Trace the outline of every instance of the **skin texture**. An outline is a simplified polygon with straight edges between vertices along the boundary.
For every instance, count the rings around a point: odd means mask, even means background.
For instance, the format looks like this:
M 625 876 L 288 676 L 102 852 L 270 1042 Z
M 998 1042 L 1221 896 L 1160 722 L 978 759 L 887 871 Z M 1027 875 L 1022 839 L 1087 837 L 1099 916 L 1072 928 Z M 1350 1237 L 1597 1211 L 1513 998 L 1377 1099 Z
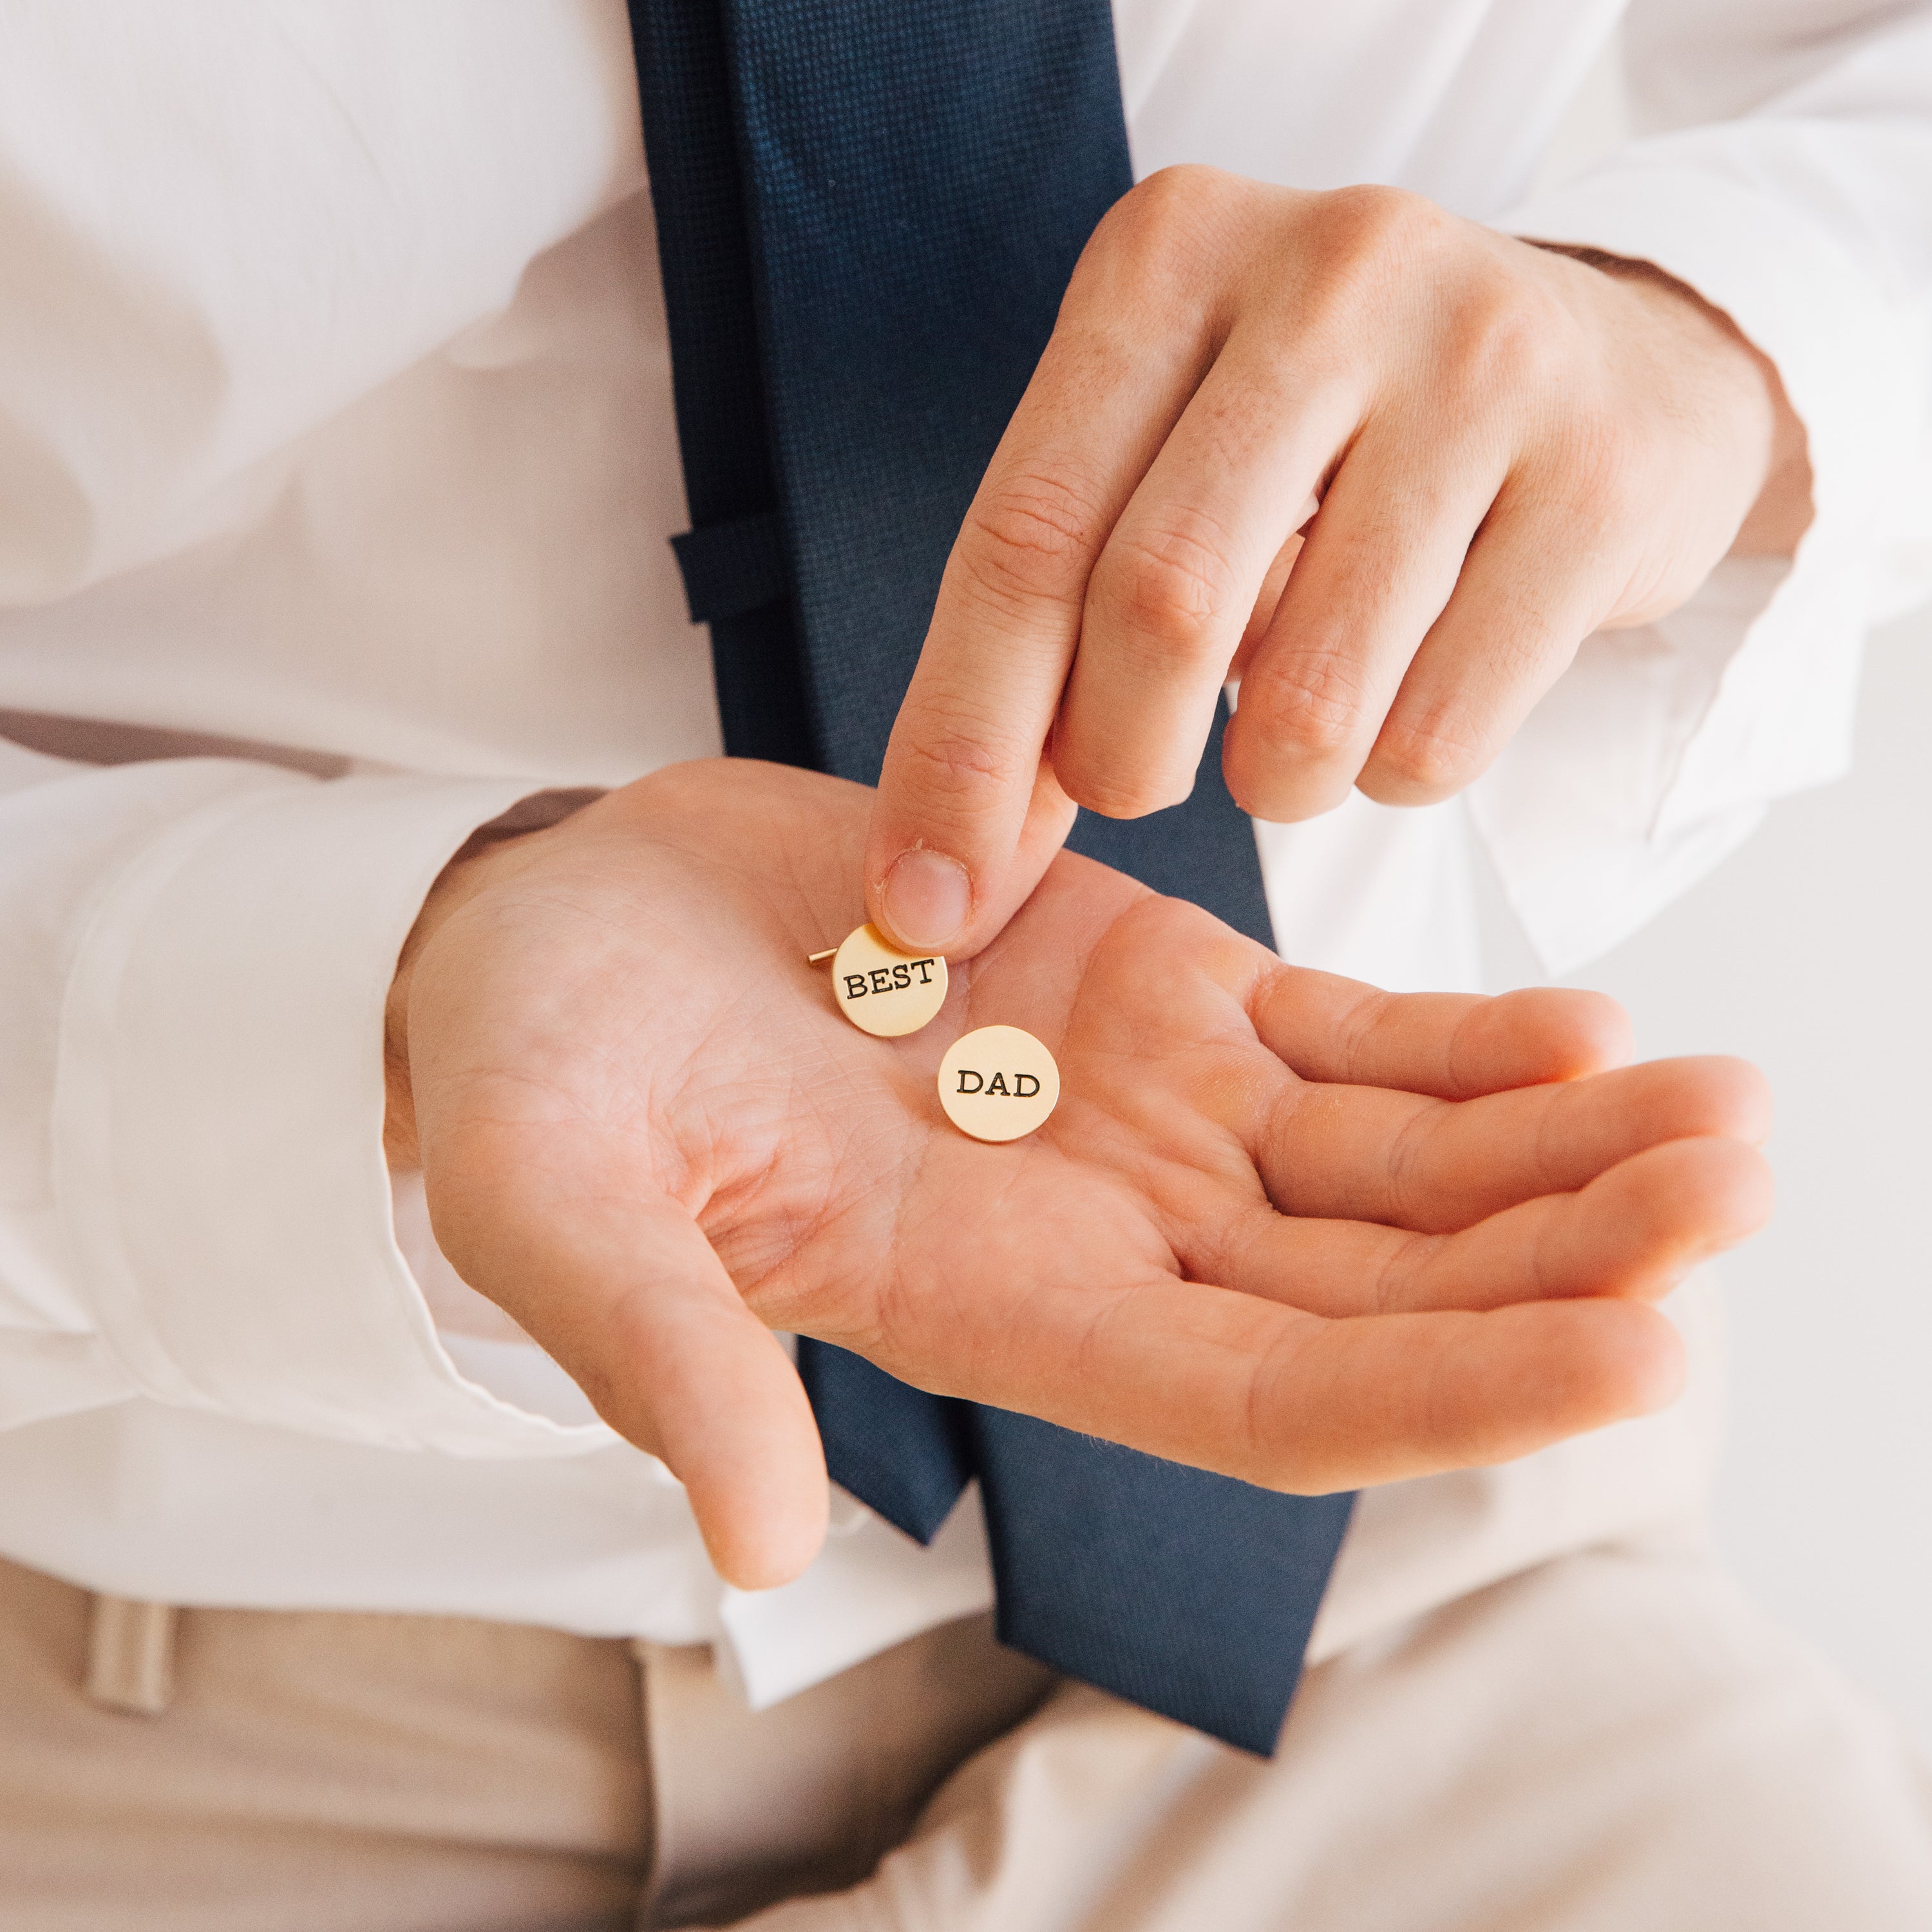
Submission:
M 921 661 L 891 740 L 865 862 L 869 914 L 905 945 L 968 957 L 1002 928 L 1082 808 L 1129 818 L 1177 802 L 1190 791 L 1224 681 L 1241 680 L 1222 764 L 1233 796 L 1257 818 L 1293 821 L 1332 808 L 1354 787 L 1385 804 L 1438 801 L 1478 777 L 1593 631 L 1648 622 L 1682 604 L 1727 551 L 1788 554 L 1810 520 L 1805 440 L 1771 365 L 1716 309 L 1646 265 L 1508 238 L 1391 188 L 1305 193 L 1190 166 L 1150 177 L 1108 213 L 1082 256 L 1046 354 L 980 488 L 950 560 Z
M 719 1570 L 746 1586 L 796 1574 L 821 1540 L 827 1493 L 813 1421 L 773 1328 L 840 1342 L 923 1388 L 992 1402 L 1283 1490 L 1313 1492 L 1507 1458 L 1670 1400 L 1681 1372 L 1675 1330 L 1649 1305 L 1697 1260 L 1754 1228 L 1768 1209 L 1762 1083 L 1742 1063 L 1712 1058 L 1625 1067 L 1627 1024 L 1612 1002 L 1576 992 L 1399 998 L 1286 964 L 1203 913 L 1080 858 L 1062 854 L 997 941 L 956 971 L 946 1007 L 924 1031 L 898 1041 L 867 1036 L 838 1015 L 825 972 L 805 962 L 861 920 L 859 866 L 873 794 L 838 780 L 722 759 L 663 770 L 542 831 L 471 852 L 446 871 L 405 949 L 390 1005 L 391 1158 L 423 1167 L 436 1238 L 460 1273 L 556 1357 L 614 1426 L 683 1479 Z M 1003 1147 L 971 1142 L 944 1121 L 934 1084 L 940 1054 L 965 1030 L 998 1022 L 1024 1027 L 1057 1054 L 1064 1099 L 1038 1135 Z

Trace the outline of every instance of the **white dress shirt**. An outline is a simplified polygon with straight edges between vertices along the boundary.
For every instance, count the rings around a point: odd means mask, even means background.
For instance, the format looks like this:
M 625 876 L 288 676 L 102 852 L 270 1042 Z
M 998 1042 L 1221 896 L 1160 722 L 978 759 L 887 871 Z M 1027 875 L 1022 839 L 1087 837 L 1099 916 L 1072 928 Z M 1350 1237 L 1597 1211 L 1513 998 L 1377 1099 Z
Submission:
M 761 1703 L 988 1598 L 982 1532 L 970 1503 L 925 1552 L 854 1504 L 805 1578 L 755 1597 L 721 1586 L 675 1480 L 598 1423 L 558 1370 L 454 1279 L 430 1240 L 418 1182 L 383 1166 L 381 1008 L 398 950 L 436 872 L 473 828 L 538 790 L 611 784 L 720 747 L 705 633 L 688 623 L 667 538 L 686 526 L 629 43 L 617 0 L 102 4 L 0 14 L 0 1552 L 96 1588 L 175 1602 L 455 1612 L 676 1642 L 716 1640 Z M 1648 629 L 1595 638 L 1466 802 L 1402 813 L 1356 800 L 1316 824 L 1258 830 L 1270 905 L 1286 955 L 1402 987 L 1478 982 L 1468 879 L 1477 840 L 1550 967 L 1573 968 L 1626 934 L 1746 836 L 1768 799 L 1843 769 L 1862 633 L 1927 587 L 1932 257 L 1932 8 L 1820 0 L 1118 0 L 1121 74 L 1137 169 L 1196 160 L 1300 186 L 1402 183 L 1479 220 L 1655 262 L 1725 309 L 1776 364 L 1809 436 L 1816 517 L 1793 565 L 1726 564 L 1688 608 Z M 1498 1470 L 1399 1486 L 1365 1498 L 1317 1634 L 1319 1649 L 1553 1550 L 1689 1508 L 1702 1481 L 1708 1410 L 1696 1403 Z M 1574 88 L 1622 20 L 1640 136 L 1558 193 L 1523 200 Z

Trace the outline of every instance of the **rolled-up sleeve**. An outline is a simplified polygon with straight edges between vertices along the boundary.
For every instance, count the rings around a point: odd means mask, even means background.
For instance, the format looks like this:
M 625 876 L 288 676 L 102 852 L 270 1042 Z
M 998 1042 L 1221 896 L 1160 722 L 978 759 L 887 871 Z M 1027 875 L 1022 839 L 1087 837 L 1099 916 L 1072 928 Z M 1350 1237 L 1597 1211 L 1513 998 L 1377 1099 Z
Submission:
M 482 1456 L 570 1454 L 613 1439 L 602 1426 L 565 1426 L 503 1402 L 456 1372 L 396 1243 L 382 1144 L 383 1005 L 398 952 L 432 881 L 470 833 L 536 790 L 528 782 L 353 775 L 326 782 L 239 760 L 181 758 L 92 770 L 0 745 L 0 1063 L 8 1087 L 0 1177 L 0 1426 L 140 1396 L 345 1441 Z
M 1870 626 L 1932 594 L 1932 10 L 1738 0 L 1643 0 L 1628 16 L 1624 50 L 1636 137 L 1569 184 L 1508 212 L 1496 225 L 1532 239 L 1587 245 L 1656 265 L 1723 310 L 1776 367 L 1808 440 L 1814 517 L 1790 563 L 1731 559 L 1686 608 L 1652 626 L 1594 637 L 1472 795 L 1475 818 L 1520 918 L 1550 969 L 1569 970 L 1612 946 L 1717 862 L 1753 829 L 1770 800 L 1839 776 L 1848 764 L 1862 645 Z

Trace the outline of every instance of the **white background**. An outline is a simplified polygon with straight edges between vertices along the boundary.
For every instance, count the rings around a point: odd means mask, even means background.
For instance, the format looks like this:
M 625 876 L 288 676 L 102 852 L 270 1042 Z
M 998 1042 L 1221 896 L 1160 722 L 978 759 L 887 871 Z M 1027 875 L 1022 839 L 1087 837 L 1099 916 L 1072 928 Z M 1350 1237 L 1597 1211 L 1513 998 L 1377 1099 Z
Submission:
M 1731 1417 L 1718 1512 L 1718 1539 L 1732 1566 L 1763 1603 L 1896 1712 L 1932 1754 L 1932 1236 L 1926 1175 L 1932 1162 L 1932 613 L 1880 632 L 1870 647 L 1854 773 L 1840 784 L 1779 803 L 1750 844 L 1637 938 L 1576 977 L 1620 998 L 1633 1012 L 1643 1055 L 1720 1050 L 1750 1057 L 1772 1076 L 1779 1112 L 1770 1150 L 1779 1179 L 1779 1210 L 1770 1228 L 1726 1262 L 1732 1345 Z M 1613 64 L 1606 63 L 1585 86 L 1550 172 L 1559 176 L 1616 140 L 1622 118 Z M 1498 984 L 1537 978 L 1525 946 L 1492 904 L 1487 932 Z

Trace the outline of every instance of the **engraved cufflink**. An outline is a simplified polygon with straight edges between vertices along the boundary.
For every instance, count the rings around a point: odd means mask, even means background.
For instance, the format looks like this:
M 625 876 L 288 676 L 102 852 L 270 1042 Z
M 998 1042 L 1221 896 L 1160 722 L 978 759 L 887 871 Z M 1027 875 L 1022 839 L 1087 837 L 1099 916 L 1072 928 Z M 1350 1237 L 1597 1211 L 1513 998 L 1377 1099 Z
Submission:
M 862 1030 L 880 1037 L 897 1037 L 915 1032 L 929 1023 L 945 1003 L 948 984 L 946 962 L 942 956 L 906 954 L 889 945 L 869 923 L 857 927 L 830 955 L 835 996 L 844 1015 Z M 808 956 L 814 962 L 825 960 L 828 954 Z
M 976 1029 L 956 1041 L 943 1058 L 938 1078 L 939 1098 L 947 1117 L 964 1133 L 981 1142 L 1001 1142 L 1022 1138 L 1041 1126 L 1053 1112 L 1060 1094 L 1058 1064 L 1045 1044 L 1019 1028 L 997 1024 Z
M 994 1144 L 1015 1140 L 1036 1131 L 1053 1112 L 1060 1096 L 1060 1077 L 1054 1058 L 1042 1042 L 1020 1028 L 996 1024 L 966 1034 L 948 1049 L 940 1064 L 937 1083 L 942 1108 L 955 1126 L 972 1138 Z M 944 956 L 904 954 L 886 943 L 869 923 L 858 927 L 837 947 L 807 956 L 809 964 L 831 963 L 835 996 L 844 1016 L 861 1030 L 878 1037 L 898 1037 L 917 1031 L 936 1016 L 947 997 L 948 974 Z

